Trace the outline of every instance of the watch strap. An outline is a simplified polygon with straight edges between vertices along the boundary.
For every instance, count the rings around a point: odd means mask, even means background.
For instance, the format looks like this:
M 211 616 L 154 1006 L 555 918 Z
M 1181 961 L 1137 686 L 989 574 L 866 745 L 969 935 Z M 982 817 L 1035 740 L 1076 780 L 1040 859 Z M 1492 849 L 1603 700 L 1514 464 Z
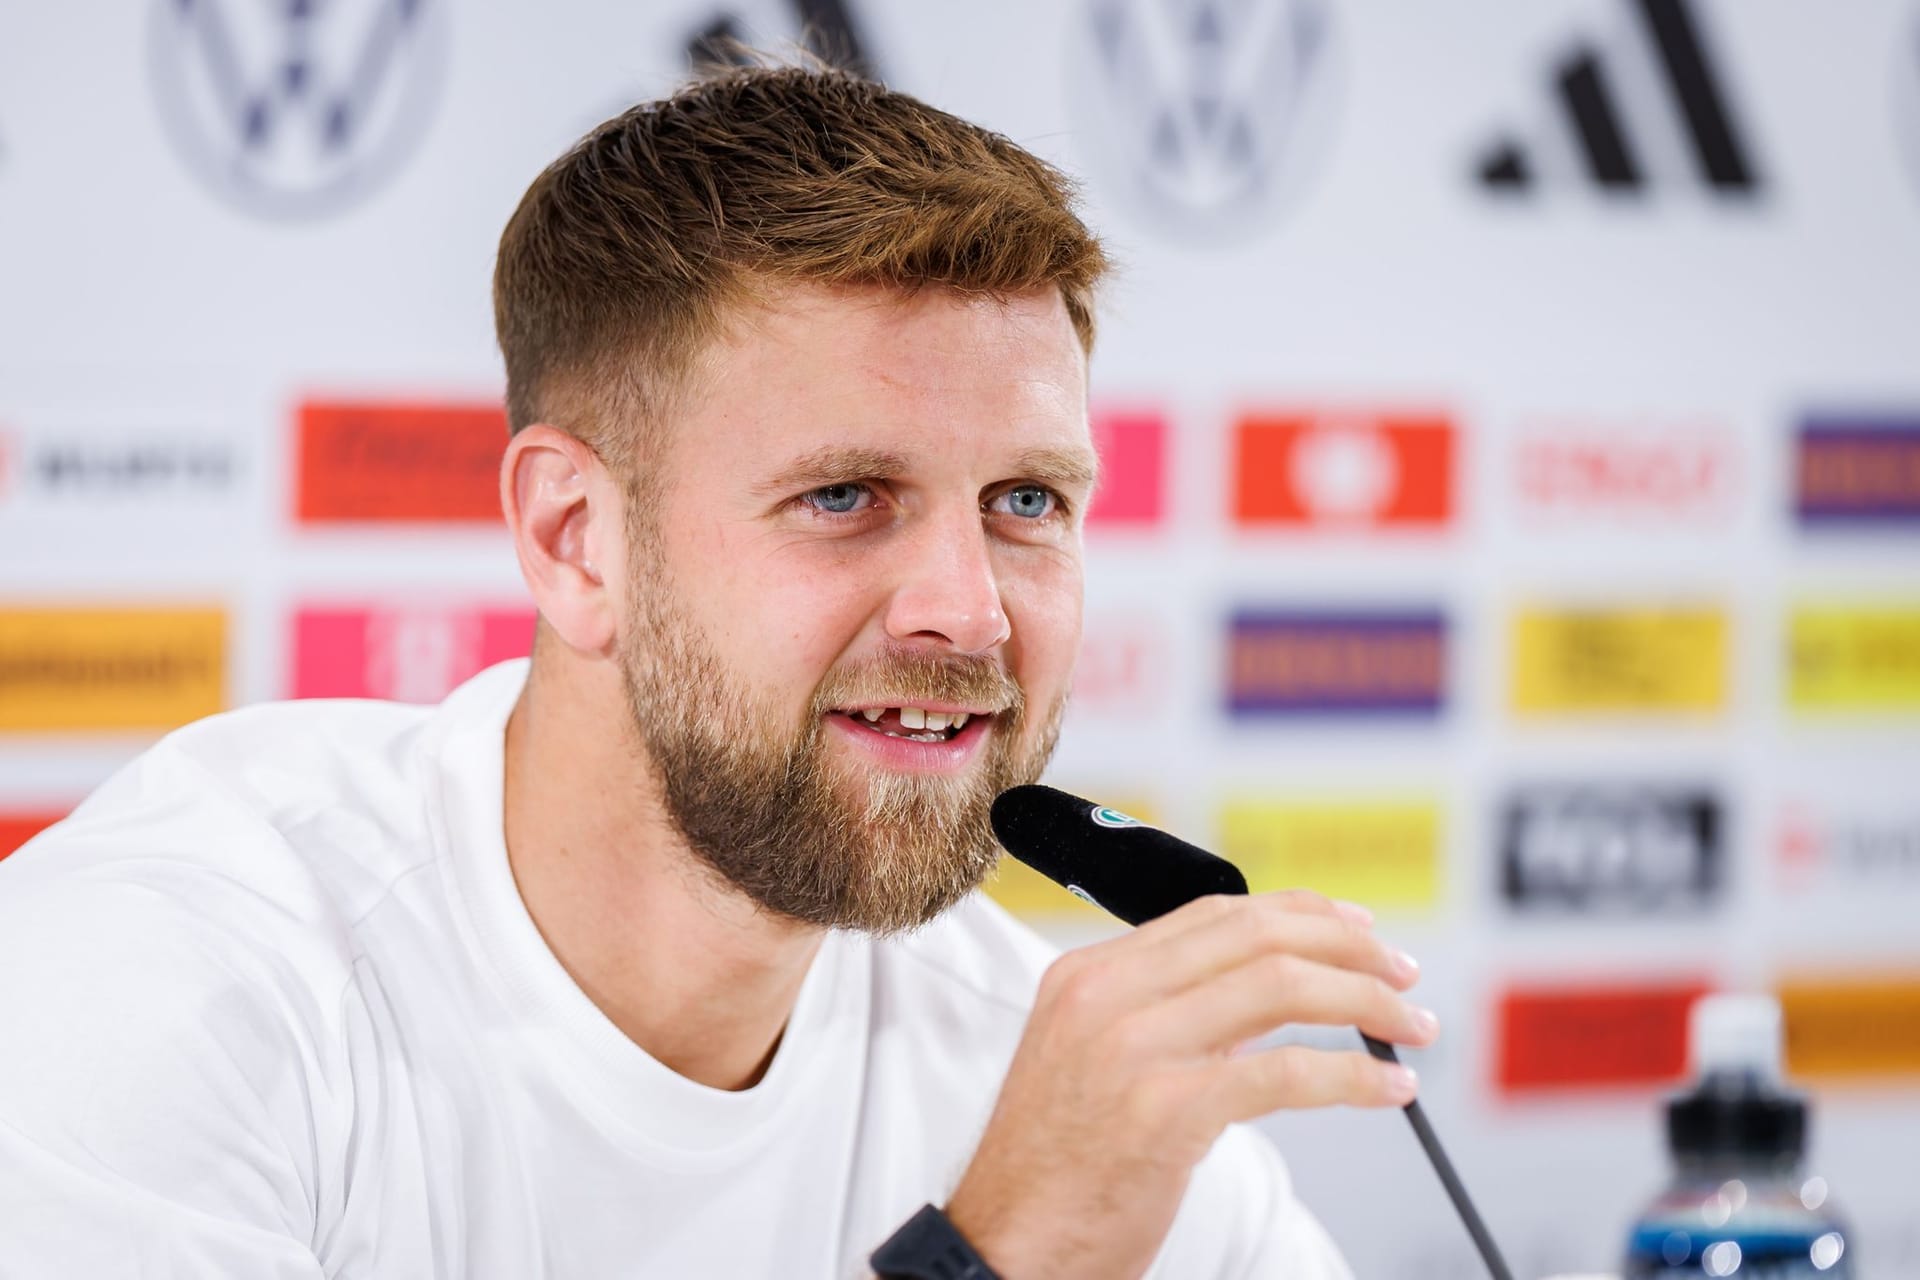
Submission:
M 1001 1280 L 939 1208 L 927 1203 L 871 1255 L 870 1265 L 883 1280 Z

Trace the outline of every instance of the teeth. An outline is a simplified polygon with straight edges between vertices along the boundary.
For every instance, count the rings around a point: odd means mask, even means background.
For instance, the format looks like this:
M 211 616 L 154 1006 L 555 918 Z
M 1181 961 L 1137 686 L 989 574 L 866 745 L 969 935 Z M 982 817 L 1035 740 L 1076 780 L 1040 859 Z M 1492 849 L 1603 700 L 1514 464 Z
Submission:
M 859 713 L 869 722 L 877 722 L 885 712 L 886 708 L 866 708 Z
M 956 731 L 964 727 L 970 717 L 969 713 L 954 713 L 951 718 L 950 725 Z
M 926 727 L 926 714 L 922 709 L 915 707 L 902 707 L 899 712 L 899 718 L 901 725 L 905 728 L 913 730 L 920 730 Z
M 951 718 L 947 713 L 926 712 L 924 727 L 930 731 L 942 732 L 948 728 Z

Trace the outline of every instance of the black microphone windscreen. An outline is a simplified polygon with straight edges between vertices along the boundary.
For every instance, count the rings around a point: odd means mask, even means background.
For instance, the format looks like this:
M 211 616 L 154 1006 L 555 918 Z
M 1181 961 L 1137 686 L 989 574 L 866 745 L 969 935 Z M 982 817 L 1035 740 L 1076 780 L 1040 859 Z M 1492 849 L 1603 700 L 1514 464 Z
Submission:
M 1239 869 L 1227 861 L 1107 807 L 1044 785 L 1025 785 L 1002 792 L 991 806 L 991 824 L 1002 846 L 1024 864 L 1135 926 L 1209 894 L 1246 894 L 1249 888 Z

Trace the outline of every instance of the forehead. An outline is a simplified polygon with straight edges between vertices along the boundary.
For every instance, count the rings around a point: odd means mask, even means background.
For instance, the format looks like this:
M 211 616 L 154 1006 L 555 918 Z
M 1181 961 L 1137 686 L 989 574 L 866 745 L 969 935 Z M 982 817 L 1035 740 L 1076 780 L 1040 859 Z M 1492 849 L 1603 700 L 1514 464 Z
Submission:
M 1039 447 L 1070 448 L 1086 446 L 1086 359 L 1057 289 L 995 299 L 933 288 L 907 293 L 893 289 L 798 286 L 774 291 L 733 315 L 725 335 L 702 355 L 674 443 L 679 459 L 697 466 L 699 456 L 728 459 L 728 465 L 778 465 L 794 452 L 826 444 L 872 446 L 954 458 Z

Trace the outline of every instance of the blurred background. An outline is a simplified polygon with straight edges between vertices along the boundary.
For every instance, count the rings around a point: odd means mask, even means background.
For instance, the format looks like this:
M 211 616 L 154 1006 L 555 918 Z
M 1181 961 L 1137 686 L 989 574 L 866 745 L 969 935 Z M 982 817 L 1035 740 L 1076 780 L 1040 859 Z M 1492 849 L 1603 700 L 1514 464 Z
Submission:
M 1920 0 L 1047 0 L 661 0 L 492 4 L 431 0 L 127 0 L 0 9 L 0 857 L 173 725 L 257 699 L 348 695 L 432 701 L 482 666 L 526 651 L 533 617 L 496 510 L 495 473 L 505 434 L 488 290 L 496 236 L 532 176 L 598 120 L 676 84 L 702 40 L 812 41 L 894 85 L 1003 132 L 1073 172 L 1123 271 L 1106 297 L 1091 409 L 1109 480 L 1090 519 L 1086 650 L 1054 779 L 1233 856 L 1259 888 L 1304 884 L 1373 906 L 1388 937 L 1419 956 L 1446 1034 L 1418 1060 L 1429 1112 L 1519 1274 L 1617 1266 L 1627 1222 L 1666 1177 L 1658 1102 L 1685 1076 L 1687 1005 L 1705 990 L 1771 992 L 1783 1001 L 1789 1073 L 1815 1098 L 1811 1160 L 1856 1226 L 1850 1258 L 1870 1278 L 1920 1275 Z M 1364 1276 L 1465 1278 L 1481 1271 L 1401 1117 L 1332 1111 L 1269 1120 L 1302 1190 Z M 995 893 L 1067 944 L 1109 927 L 1052 888 L 1007 874 Z

